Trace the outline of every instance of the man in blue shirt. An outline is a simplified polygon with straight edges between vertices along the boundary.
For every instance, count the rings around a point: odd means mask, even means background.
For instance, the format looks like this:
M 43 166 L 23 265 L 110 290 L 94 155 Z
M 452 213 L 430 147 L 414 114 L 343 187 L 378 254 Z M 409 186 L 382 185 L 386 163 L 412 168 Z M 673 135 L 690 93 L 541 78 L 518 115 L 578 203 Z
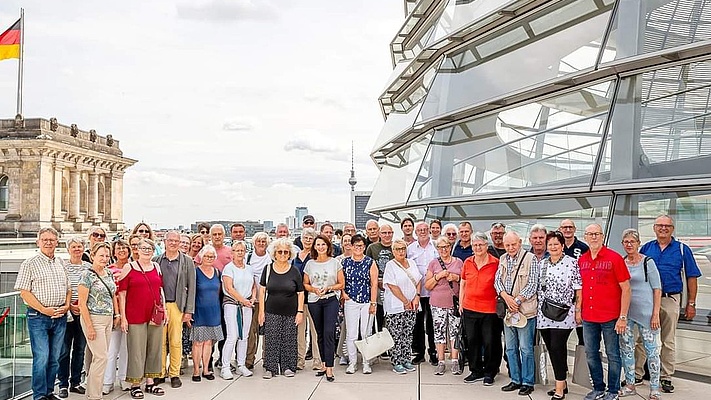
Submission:
M 465 221 L 459 224 L 459 240 L 453 247 L 452 256 L 456 257 L 463 261 L 465 261 L 469 257 L 473 255 L 473 251 L 471 243 L 472 226 L 469 222 Z
M 662 345 L 660 354 L 661 366 L 661 374 L 660 381 L 663 392 L 670 393 L 675 389 L 671 382 L 671 378 L 675 370 L 675 334 L 680 312 L 680 304 L 683 287 L 682 279 L 686 278 L 687 294 L 685 309 L 685 319 L 692 320 L 696 314 L 697 279 L 701 274 L 690 248 L 673 237 L 674 225 L 672 218 L 667 215 L 662 215 L 655 219 L 654 229 L 656 240 L 648 242 L 641 247 L 640 253 L 650 257 L 655 261 L 661 278 L 662 288 L 662 296 L 660 312 L 660 324 Z M 636 377 L 641 379 L 646 359 L 644 352 L 637 348 L 636 355 Z

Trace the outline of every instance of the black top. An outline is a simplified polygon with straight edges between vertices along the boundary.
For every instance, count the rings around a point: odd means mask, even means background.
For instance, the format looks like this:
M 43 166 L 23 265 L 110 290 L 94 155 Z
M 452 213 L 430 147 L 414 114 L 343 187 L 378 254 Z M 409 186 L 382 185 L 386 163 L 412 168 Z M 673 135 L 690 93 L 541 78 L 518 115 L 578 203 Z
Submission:
M 266 301 L 265 312 L 272 314 L 284 316 L 292 316 L 296 315 L 298 308 L 298 301 L 297 292 L 304 292 L 303 277 L 297 268 L 291 267 L 286 273 L 282 274 L 276 273 L 273 268 L 273 264 L 269 264 L 264 270 L 260 279 L 260 285 L 266 286 Z M 267 271 L 269 270 L 269 278 L 267 283 Z
M 504 249 L 500 249 L 496 248 L 492 245 L 489 245 L 488 248 L 488 253 L 497 258 L 498 260 L 502 255 L 506 254 L 506 250 Z
M 588 245 L 579 240 L 575 236 L 573 244 L 569 247 L 564 247 L 563 251 L 567 255 L 578 260 L 582 254 L 586 253 L 589 249 Z

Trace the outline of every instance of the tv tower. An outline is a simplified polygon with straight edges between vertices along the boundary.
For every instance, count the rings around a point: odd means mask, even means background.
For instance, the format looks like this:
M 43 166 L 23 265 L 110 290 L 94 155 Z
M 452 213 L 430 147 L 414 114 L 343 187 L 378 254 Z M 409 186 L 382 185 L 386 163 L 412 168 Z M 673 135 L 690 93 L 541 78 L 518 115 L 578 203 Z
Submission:
M 357 180 L 355 176 L 354 165 L 354 145 L 352 140 L 351 147 L 351 166 L 350 177 L 348 181 L 351 188 L 350 199 L 350 222 L 355 224 L 355 185 L 357 184 Z

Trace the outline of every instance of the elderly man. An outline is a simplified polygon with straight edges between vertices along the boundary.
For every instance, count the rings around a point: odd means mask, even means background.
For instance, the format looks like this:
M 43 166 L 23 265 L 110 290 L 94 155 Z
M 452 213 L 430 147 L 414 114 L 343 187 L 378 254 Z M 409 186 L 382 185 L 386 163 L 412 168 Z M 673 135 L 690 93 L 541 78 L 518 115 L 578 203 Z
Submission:
M 452 252 L 452 256 L 456 257 L 463 261 L 472 256 L 473 254 L 473 250 L 471 245 L 471 241 L 472 227 L 470 222 L 464 221 L 459 224 L 459 240 L 454 246 Z
M 430 363 L 434 365 L 438 364 L 436 348 L 434 341 L 434 330 L 432 316 L 429 301 L 430 292 L 425 287 L 424 280 L 429 262 L 437 258 L 438 253 L 430 237 L 429 225 L 423 221 L 419 221 L 415 226 L 415 232 L 417 236 L 417 240 L 407 246 L 407 258 L 411 259 L 415 262 L 422 277 L 422 283 L 420 291 L 420 306 L 421 310 L 417 312 L 416 320 L 413 335 L 413 341 L 412 345 L 414 356 L 413 363 L 417 364 L 425 360 L 425 355 L 429 353 Z M 425 331 L 428 339 L 428 348 L 427 353 L 425 353 Z
M 657 239 L 645 243 L 639 252 L 652 258 L 657 266 L 661 278 L 662 288 L 662 295 L 660 313 L 661 347 L 660 357 L 661 365 L 660 385 L 663 392 L 671 393 L 675 390 L 670 379 L 675 371 L 675 335 L 680 312 L 681 293 L 683 289 L 682 279 L 686 280 L 687 293 L 685 308 L 685 319 L 692 320 L 696 314 L 696 300 L 698 285 L 697 281 L 701 273 L 690 248 L 674 238 L 674 222 L 670 216 L 663 215 L 656 218 L 653 228 Z M 636 380 L 641 381 L 646 360 L 646 354 L 639 343 L 636 349 Z
M 578 239 L 575 235 L 577 229 L 575 223 L 570 219 L 563 219 L 559 226 L 559 231 L 562 232 L 565 241 L 564 248 L 564 253 L 569 256 L 575 258 L 576 260 L 580 258 L 580 256 L 589 250 L 588 245 Z
M 584 234 L 590 250 L 582 255 L 578 262 L 583 285 L 581 310 L 576 310 L 576 320 L 581 313 L 587 362 L 593 383 L 593 390 L 585 396 L 585 400 L 617 400 L 620 387 L 621 360 L 619 345 L 619 335 L 625 331 L 627 322 L 627 314 L 631 298 L 630 275 L 624 260 L 619 254 L 603 245 L 604 235 L 600 224 L 590 224 L 585 229 Z M 607 394 L 603 374 L 603 370 L 600 352 L 600 340 L 604 340 L 608 364 Z
M 536 262 L 540 264 L 548 255 L 546 242 L 547 228 L 542 224 L 536 224 L 531 227 L 529 234 L 529 242 L 531 245 L 530 252 L 534 254 Z
M 225 229 L 223 225 L 219 224 L 215 224 L 210 227 L 210 234 L 211 242 L 216 251 L 217 257 L 214 262 L 213 266 L 221 272 L 227 264 L 232 261 L 232 253 L 230 248 L 224 245 Z M 199 256 L 195 258 L 195 263 L 199 264 L 201 260 Z
M 39 230 L 36 242 L 40 250 L 38 254 L 27 259 L 20 265 L 14 289 L 20 291 L 20 295 L 27 307 L 26 315 L 32 354 L 32 400 L 49 400 L 57 398 L 53 393 L 59 363 L 58 360 L 63 343 L 66 326 L 66 314 L 70 307 L 71 293 L 69 279 L 63 261 L 54 255 L 58 244 L 58 234 L 55 229 L 47 227 Z
M 537 308 L 537 288 L 539 276 L 539 266 L 533 254 L 522 249 L 522 240 L 516 232 L 511 231 L 505 234 L 503 241 L 507 253 L 501 257 L 495 279 L 494 284 L 496 291 L 505 301 L 508 307 L 508 314 L 506 320 L 521 319 L 527 321 L 521 328 L 505 323 L 504 330 L 507 357 L 511 382 L 501 389 L 506 392 L 517 390 L 519 395 L 526 396 L 534 392 L 535 374 L 534 341 L 535 335 Z
M 315 230 L 315 218 L 311 215 L 305 215 L 302 220 L 302 229 L 307 228 L 314 228 Z M 300 235 L 299 237 L 298 237 L 294 240 L 293 244 L 297 246 L 299 249 L 303 249 L 303 246 Z
M 182 350 L 182 331 L 183 323 L 190 323 L 195 309 L 196 278 L 194 262 L 189 256 L 179 251 L 180 241 L 180 234 L 176 231 L 168 231 L 165 236 L 166 249 L 164 253 L 152 259 L 159 264 L 163 283 L 163 291 L 165 298 L 165 311 L 169 323 L 163 328 L 162 355 L 162 374 L 166 373 L 166 359 L 169 345 L 170 351 L 170 359 L 168 375 L 170 379 L 172 388 L 182 387 L 182 383 L 179 377 L 180 373 Z M 157 384 L 165 381 L 165 377 L 156 379 Z
M 408 245 L 412 243 L 416 240 L 413 235 L 414 227 L 414 221 L 411 217 L 406 217 L 401 220 L 400 224 L 401 230 L 403 233 L 403 240 L 405 240 Z
M 505 233 L 506 226 L 502 223 L 496 222 L 491 225 L 490 235 L 492 244 L 488 248 L 488 253 L 495 257 L 499 258 L 506 253 L 503 242 L 503 238 Z
M 246 245 L 246 252 L 248 253 L 252 251 L 253 247 L 252 243 L 247 242 L 245 238 L 246 236 L 246 227 L 241 223 L 235 223 L 230 226 L 230 234 L 232 242 L 233 243 L 237 241 L 244 241 Z
M 386 264 L 395 257 L 392 250 L 393 234 L 394 234 L 392 226 L 386 223 L 379 228 L 379 241 L 368 246 L 366 250 L 366 255 L 374 260 L 378 268 L 379 286 L 379 296 L 378 294 L 376 317 L 378 323 L 378 327 L 381 331 L 384 324 L 384 313 L 383 304 L 384 288 L 382 282 Z
M 356 234 L 356 228 L 354 224 L 352 223 L 345 223 L 343 229 L 343 235 L 350 235 L 352 236 Z
M 267 249 L 269 242 L 269 237 L 267 233 L 263 232 L 259 232 L 253 236 L 254 251 L 247 255 L 246 264 L 252 268 L 254 275 L 255 282 L 258 284 L 264 269 L 272 261 Z M 258 335 L 259 324 L 258 320 L 259 310 L 262 305 L 255 300 L 253 310 L 252 323 L 249 332 L 245 365 L 249 369 L 253 369 L 255 361 L 256 353 L 259 342 L 259 333 Z
M 443 227 L 442 231 L 442 235 L 446 237 L 450 245 L 451 245 L 453 249 L 457 241 L 458 234 L 457 227 L 456 225 L 452 223 L 448 223 Z
M 369 245 L 373 243 L 378 242 L 379 238 L 379 226 L 377 221 L 373 219 L 367 221 L 366 226 L 366 250 Z
M 320 230 L 320 234 L 326 236 L 332 244 L 332 252 L 331 256 L 336 257 L 342 254 L 342 250 L 340 245 L 334 243 L 333 239 L 334 233 L 334 229 L 332 223 L 326 222 L 321 225 Z

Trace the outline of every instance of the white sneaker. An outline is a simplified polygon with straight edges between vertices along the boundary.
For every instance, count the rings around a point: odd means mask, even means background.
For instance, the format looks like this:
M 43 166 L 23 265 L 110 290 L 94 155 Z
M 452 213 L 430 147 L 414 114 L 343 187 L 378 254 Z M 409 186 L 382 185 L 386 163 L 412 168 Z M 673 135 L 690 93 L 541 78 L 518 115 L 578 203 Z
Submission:
M 263 375 L 263 379 L 270 379 L 275 375 L 272 372 L 265 369 Z
M 114 389 L 114 385 L 112 384 L 104 384 L 102 390 L 102 394 L 105 395 L 109 395 Z
M 227 369 L 222 368 L 220 373 L 220 377 L 225 380 L 230 380 L 234 379 L 234 377 L 229 368 Z
M 444 361 L 439 361 L 435 371 L 434 374 L 437 375 L 443 375 L 446 369 L 446 367 Z
M 283 375 L 288 378 L 294 377 L 295 375 L 294 371 L 290 370 L 291 369 L 286 369 L 285 371 L 284 369 Z
M 240 374 L 245 377 L 251 377 L 253 374 L 253 372 L 249 370 L 246 366 L 239 366 L 237 369 Z
M 354 363 L 349 363 L 347 368 L 346 369 L 346 374 L 354 374 L 356 370 L 356 363 L 352 362 Z
M 363 361 L 363 374 L 370 374 L 372 373 L 372 369 L 369 362 L 365 361 L 364 363 Z

